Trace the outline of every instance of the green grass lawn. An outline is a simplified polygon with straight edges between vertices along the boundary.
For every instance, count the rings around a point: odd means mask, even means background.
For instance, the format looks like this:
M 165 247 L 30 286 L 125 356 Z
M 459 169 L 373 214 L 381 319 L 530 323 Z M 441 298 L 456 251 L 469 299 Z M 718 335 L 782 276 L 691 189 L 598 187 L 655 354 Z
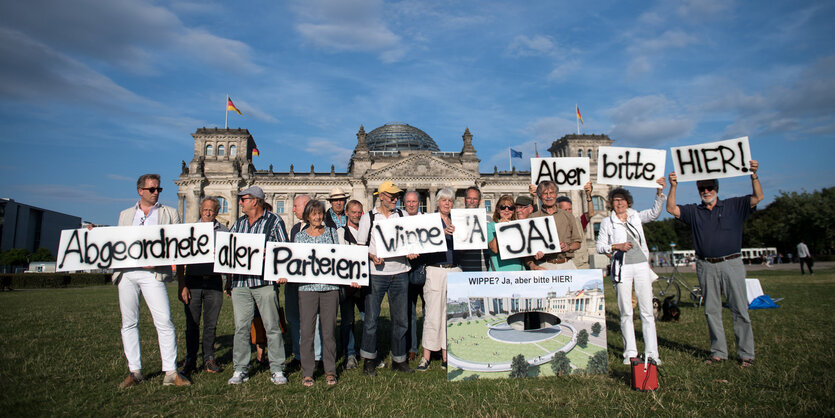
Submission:
M 220 416 L 228 415 L 379 416 L 438 416 L 617 415 L 772 415 L 835 415 L 834 339 L 831 316 L 835 295 L 835 270 L 818 270 L 814 276 L 801 276 L 796 272 L 755 272 L 767 294 L 784 298 L 779 309 L 751 311 L 758 359 L 754 368 L 740 369 L 733 361 L 714 366 L 703 365 L 709 345 L 703 311 L 684 301 L 679 322 L 657 324 L 663 375 L 658 392 L 643 393 L 630 390 L 628 367 L 620 363 L 622 348 L 616 304 L 610 284 L 606 284 L 607 333 L 610 370 L 608 375 L 576 375 L 519 379 L 499 379 L 447 382 L 445 373 L 435 361 L 428 372 L 402 375 L 383 368 L 374 379 L 363 376 L 360 369 L 341 373 L 339 385 L 328 388 L 320 378 L 312 389 L 301 387 L 299 371 L 290 375 L 290 385 L 279 387 L 270 384 L 267 371 L 257 367 L 249 383 L 232 388 L 225 383 L 231 375 L 232 304 L 225 302 L 218 328 L 218 358 L 227 369 L 221 374 L 196 373 L 191 388 L 163 387 L 156 333 L 144 304 L 140 329 L 146 382 L 128 390 L 116 389 L 127 372 L 121 345 L 119 313 L 116 290 L 113 286 L 0 292 L 0 412 L 3 416 L 62 415 L 177 415 Z M 169 287 L 172 309 L 180 340 L 180 359 L 184 352 L 184 310 Z M 387 353 L 389 323 L 385 311 L 380 342 Z M 731 353 L 735 352 L 730 315 L 724 312 Z

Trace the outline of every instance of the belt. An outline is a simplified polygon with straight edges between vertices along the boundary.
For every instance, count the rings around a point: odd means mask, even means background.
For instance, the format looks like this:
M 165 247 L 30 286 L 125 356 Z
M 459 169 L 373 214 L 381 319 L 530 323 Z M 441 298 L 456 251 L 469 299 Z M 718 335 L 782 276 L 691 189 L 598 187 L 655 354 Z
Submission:
M 549 260 L 544 260 L 545 263 L 558 264 L 566 263 L 570 259 L 561 257 L 557 257 Z
M 457 268 L 460 266 L 453 264 L 440 264 L 436 265 L 431 265 L 430 267 L 442 268 L 447 269 Z
M 187 279 L 191 279 L 206 280 L 218 278 L 220 277 L 220 276 L 219 272 L 218 274 L 204 275 L 186 275 L 185 278 Z
M 721 257 L 700 257 L 698 258 L 702 260 L 711 263 L 717 263 L 728 260 L 739 258 L 742 255 L 739 253 L 735 253 L 737 254 L 732 254 L 727 256 Z

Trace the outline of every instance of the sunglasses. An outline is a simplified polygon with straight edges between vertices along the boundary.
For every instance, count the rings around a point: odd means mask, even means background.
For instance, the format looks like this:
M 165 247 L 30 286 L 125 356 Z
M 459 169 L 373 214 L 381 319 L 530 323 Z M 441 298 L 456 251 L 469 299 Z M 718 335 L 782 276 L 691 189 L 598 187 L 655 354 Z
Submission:
M 149 187 L 140 189 L 147 191 L 151 193 L 157 192 L 161 193 L 163 190 L 163 188 L 161 187 Z
M 704 191 L 713 191 L 717 188 L 715 186 L 710 185 L 706 186 L 698 187 L 699 192 Z
M 499 208 L 501 210 L 509 210 L 513 211 L 516 210 L 516 207 L 512 205 L 500 205 Z
M 248 200 L 252 200 L 256 198 L 250 197 L 239 197 L 239 200 L 243 202 L 247 201 Z

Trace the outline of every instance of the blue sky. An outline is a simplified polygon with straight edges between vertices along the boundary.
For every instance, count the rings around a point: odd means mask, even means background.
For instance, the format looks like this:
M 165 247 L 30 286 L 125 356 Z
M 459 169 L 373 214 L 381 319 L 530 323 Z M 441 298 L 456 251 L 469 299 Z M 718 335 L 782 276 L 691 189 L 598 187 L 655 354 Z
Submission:
M 832 186 L 835 125 L 835 3 L 815 1 L 748 2 L 721 0 L 638 2 L 612 1 L 412 1 L 336 0 L 214 2 L 210 1 L 34 0 L 0 3 L 0 123 L 0 197 L 81 216 L 96 223 L 114 224 L 119 210 L 136 202 L 135 179 L 146 171 L 163 175 L 162 202 L 176 205 L 176 185 L 181 160 L 191 161 L 196 128 L 223 126 L 225 97 L 228 93 L 245 116 L 230 113 L 230 127 L 249 128 L 261 152 L 255 167 L 287 171 L 291 162 L 298 169 L 345 169 L 360 125 L 368 131 L 389 122 L 404 122 L 425 130 L 445 151 L 459 151 L 464 128 L 472 132 L 483 172 L 507 168 L 507 147 L 523 151 L 525 159 L 513 163 L 526 170 L 536 142 L 542 154 L 553 140 L 576 131 L 574 105 L 579 104 L 585 123 L 584 133 L 606 133 L 620 146 L 663 148 L 749 135 L 753 156 L 760 161 L 767 202 L 779 191 L 812 190 Z M 746 178 L 723 180 L 723 196 L 750 191 Z M 698 198 L 685 187 L 678 202 L 692 202 Z M 639 190 L 635 199 L 649 204 L 651 190 Z

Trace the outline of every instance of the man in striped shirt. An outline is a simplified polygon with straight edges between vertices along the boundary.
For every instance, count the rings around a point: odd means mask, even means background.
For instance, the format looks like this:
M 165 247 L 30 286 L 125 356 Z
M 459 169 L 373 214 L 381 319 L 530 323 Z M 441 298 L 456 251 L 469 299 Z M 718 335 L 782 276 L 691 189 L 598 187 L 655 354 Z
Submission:
M 234 307 L 235 329 L 233 348 L 234 373 L 228 384 L 240 384 L 248 381 L 248 368 L 251 355 L 250 340 L 250 328 L 256 306 L 259 311 L 266 331 L 272 382 L 278 385 L 288 383 L 283 371 L 285 356 L 279 321 L 277 292 L 273 283 L 264 280 L 262 276 L 246 275 L 233 275 L 231 295 Z M 288 242 L 285 226 L 282 219 L 275 214 L 266 210 L 265 195 L 261 187 L 253 186 L 238 193 L 241 210 L 244 214 L 235 223 L 229 232 L 236 233 L 255 233 L 266 234 L 266 242 Z

